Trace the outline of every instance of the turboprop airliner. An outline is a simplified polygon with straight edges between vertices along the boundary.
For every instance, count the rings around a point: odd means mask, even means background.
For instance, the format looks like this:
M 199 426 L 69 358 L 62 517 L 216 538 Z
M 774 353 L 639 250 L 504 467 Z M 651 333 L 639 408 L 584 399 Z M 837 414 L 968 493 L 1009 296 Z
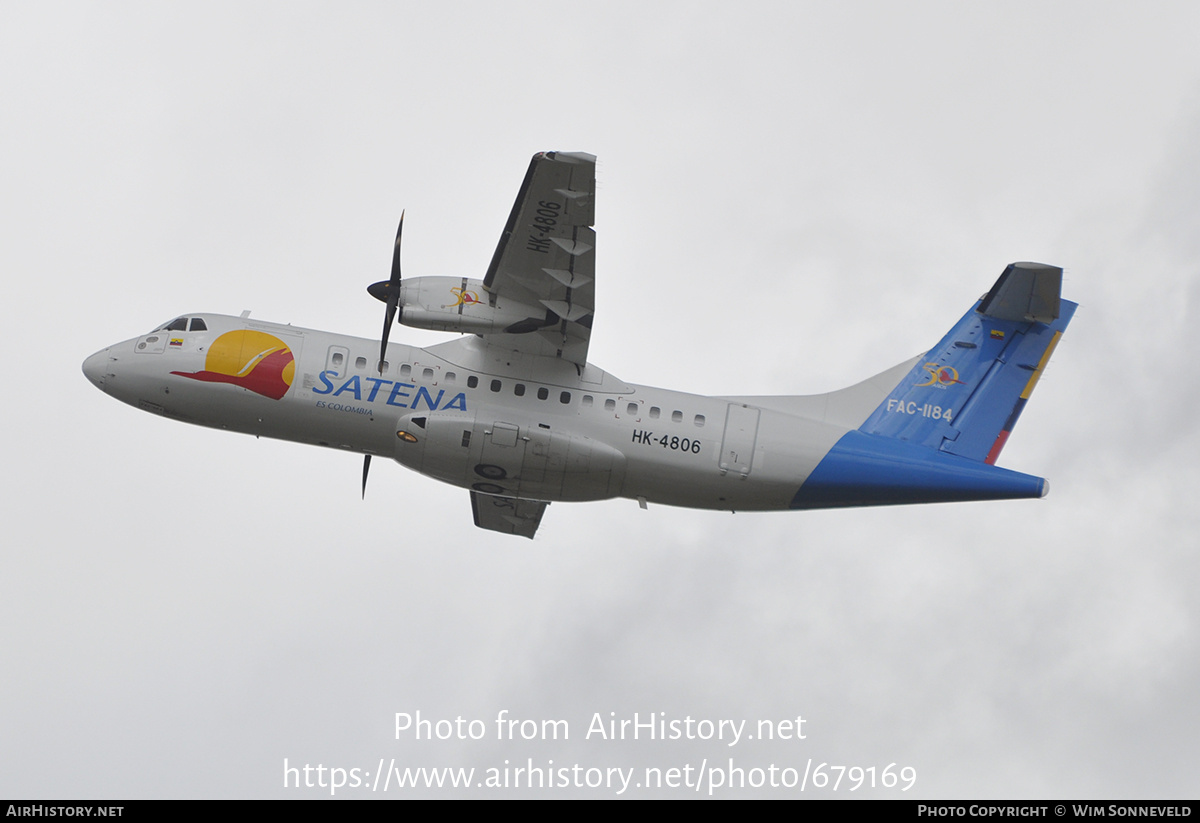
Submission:
M 546 152 L 534 155 L 484 278 L 437 276 L 400 278 L 401 219 L 394 245 L 391 277 L 367 290 L 387 305 L 380 341 L 218 314 L 188 313 L 86 358 L 82 371 L 99 389 L 137 408 L 184 422 L 361 453 L 363 495 L 372 456 L 390 458 L 418 472 L 468 490 L 476 526 L 532 539 L 549 503 L 625 497 L 639 502 L 728 511 L 781 510 L 1042 497 L 1049 490 L 1045 480 L 994 465 L 1077 306 L 1061 298 L 1062 268 L 1023 261 L 1008 265 L 993 286 L 928 352 L 846 389 L 812 396 L 703 396 L 629 383 L 591 364 L 588 355 L 595 297 L 595 157 L 583 153 Z M 388 342 L 393 323 L 459 335 L 427 349 Z

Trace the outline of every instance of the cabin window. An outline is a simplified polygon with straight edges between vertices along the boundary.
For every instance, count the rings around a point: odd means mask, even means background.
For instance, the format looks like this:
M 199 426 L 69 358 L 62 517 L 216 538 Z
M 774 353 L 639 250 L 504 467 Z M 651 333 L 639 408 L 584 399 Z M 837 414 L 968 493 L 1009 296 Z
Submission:
M 446 372 L 445 377 L 446 382 L 450 383 L 454 383 L 456 380 L 456 372 Z
M 571 393 L 568 391 L 564 391 L 560 393 L 560 403 L 565 405 L 570 403 L 571 399 Z
M 467 384 L 469 388 L 473 388 L 477 387 L 478 383 L 478 377 L 474 375 L 468 376 Z
M 493 392 L 499 392 L 502 387 L 501 381 L 497 379 L 493 379 L 490 383 L 490 390 Z
M 696 414 L 694 420 L 694 424 L 698 427 L 703 427 L 705 424 L 705 416 L 701 414 Z
M 681 411 L 677 410 L 672 412 L 672 421 L 678 423 L 682 421 L 683 415 Z
M 340 352 L 335 352 L 332 356 L 331 363 L 332 361 L 333 366 L 340 369 L 344 361 L 344 355 Z
M 582 399 L 582 405 L 585 407 L 590 407 L 593 405 L 594 399 L 592 395 L 587 395 L 585 394 Z
M 611 399 L 606 399 L 605 404 L 605 409 L 608 411 L 615 411 L 615 400 L 610 398 Z
M 357 357 L 355 361 L 355 368 L 360 370 L 366 368 L 366 361 L 365 357 Z
M 428 380 L 433 380 L 434 376 L 434 370 L 431 368 L 425 368 L 422 373 L 423 379 Z
M 659 407 L 652 406 L 649 411 L 649 417 L 652 419 L 658 419 L 660 415 L 660 411 Z
M 545 387 L 540 387 L 537 392 L 537 396 L 539 400 L 546 400 L 548 397 L 548 389 Z
M 524 396 L 526 389 L 525 385 L 521 383 L 517 383 L 514 387 L 514 394 L 519 397 Z
M 377 369 L 378 373 L 382 374 L 386 374 L 389 370 L 390 365 L 388 361 L 384 360 L 382 361 L 378 361 L 377 365 Z
M 627 414 L 631 416 L 636 416 L 639 411 L 639 407 L 637 403 L 632 403 L 632 402 L 627 405 Z
M 401 376 L 407 377 L 411 375 L 412 368 L 410 364 L 402 364 L 400 367 L 400 372 Z

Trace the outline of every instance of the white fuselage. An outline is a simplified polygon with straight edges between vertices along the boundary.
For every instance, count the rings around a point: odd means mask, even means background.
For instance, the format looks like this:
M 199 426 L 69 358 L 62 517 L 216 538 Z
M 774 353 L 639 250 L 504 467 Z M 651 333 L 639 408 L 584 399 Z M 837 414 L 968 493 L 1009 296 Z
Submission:
M 797 398 L 719 398 L 629 384 L 591 365 L 580 368 L 561 359 L 500 352 L 470 335 L 424 349 L 392 343 L 380 374 L 377 341 L 240 318 L 203 314 L 205 331 L 160 331 L 111 346 L 88 359 L 83 370 L 98 387 L 126 403 L 179 420 L 206 426 L 391 458 L 424 474 L 481 493 L 548 501 L 594 500 L 618 496 L 671 505 L 724 510 L 779 510 L 788 508 L 803 481 L 860 414 L 831 421 L 817 398 L 807 407 Z M 269 375 L 271 354 L 250 351 L 264 340 L 274 340 L 276 363 L 289 351 L 293 362 Z M 230 354 L 231 341 L 244 348 Z

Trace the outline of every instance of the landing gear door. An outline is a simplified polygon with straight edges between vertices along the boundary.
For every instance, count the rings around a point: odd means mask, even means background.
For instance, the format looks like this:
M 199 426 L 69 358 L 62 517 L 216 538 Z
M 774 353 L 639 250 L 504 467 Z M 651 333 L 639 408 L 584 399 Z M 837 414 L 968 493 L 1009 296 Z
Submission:
M 477 481 L 472 486 L 473 490 L 492 495 L 513 495 L 519 485 L 526 444 L 520 436 L 519 426 L 504 422 L 495 422 L 487 426 L 477 423 L 476 431 L 483 435 L 479 461 L 473 469 Z
M 721 473 L 736 472 L 745 477 L 751 472 L 760 413 L 758 408 L 739 404 L 729 404 L 727 412 L 719 463 Z

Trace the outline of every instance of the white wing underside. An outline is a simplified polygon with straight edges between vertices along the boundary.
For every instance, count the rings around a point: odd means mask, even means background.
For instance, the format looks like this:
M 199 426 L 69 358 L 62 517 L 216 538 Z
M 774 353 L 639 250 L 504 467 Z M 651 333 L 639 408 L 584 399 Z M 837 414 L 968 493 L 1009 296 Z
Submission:
M 535 501 L 489 495 L 471 490 L 471 502 L 475 525 L 480 528 L 510 534 L 533 538 L 540 523 L 541 518 L 549 503 L 544 501 Z
M 529 317 L 508 326 L 504 332 L 480 335 L 485 349 L 476 353 L 484 359 L 510 360 L 512 351 L 533 359 L 546 356 L 558 362 L 544 362 L 539 371 L 548 376 L 565 366 L 581 376 L 586 364 L 594 311 L 595 241 L 594 225 L 595 157 L 584 153 L 544 152 L 533 157 L 483 282 L 489 303 L 516 303 L 529 308 Z M 548 502 L 491 495 L 472 490 L 471 503 L 476 527 L 533 539 Z
M 595 156 L 582 153 L 547 152 L 534 155 L 483 282 L 491 301 L 504 297 L 545 311 L 509 328 L 509 332 L 482 335 L 488 345 L 533 355 L 560 358 L 582 368 L 586 363 L 594 310 L 595 242 L 594 222 Z

